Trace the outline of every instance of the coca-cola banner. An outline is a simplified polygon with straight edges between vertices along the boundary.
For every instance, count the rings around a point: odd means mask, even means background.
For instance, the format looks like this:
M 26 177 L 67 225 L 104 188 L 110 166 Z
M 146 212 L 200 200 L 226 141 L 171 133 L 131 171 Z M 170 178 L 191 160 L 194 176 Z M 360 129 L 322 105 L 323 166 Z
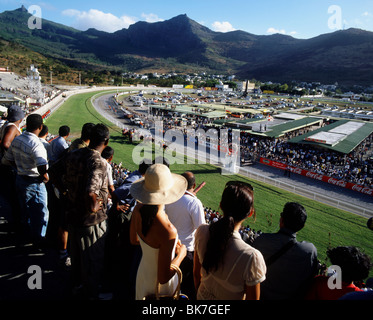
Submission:
M 271 160 L 264 158 L 260 158 L 260 163 L 276 168 L 284 170 L 289 170 L 294 173 L 331 184 L 346 188 L 352 190 L 368 195 L 373 196 L 373 189 L 364 187 L 360 185 L 352 183 L 347 182 L 323 175 L 319 174 L 303 169 L 289 166 L 283 163 Z

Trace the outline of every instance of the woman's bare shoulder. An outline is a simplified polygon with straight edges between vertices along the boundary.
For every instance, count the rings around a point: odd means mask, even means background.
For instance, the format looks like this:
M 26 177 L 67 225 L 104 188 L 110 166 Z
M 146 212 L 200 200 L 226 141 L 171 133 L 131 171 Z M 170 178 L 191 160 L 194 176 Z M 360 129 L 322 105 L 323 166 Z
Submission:
M 159 231 L 158 235 L 161 239 L 166 240 L 175 239 L 177 236 L 177 231 L 175 227 L 169 220 L 167 216 L 168 215 L 163 214 L 158 216 L 157 223 L 153 226 Z

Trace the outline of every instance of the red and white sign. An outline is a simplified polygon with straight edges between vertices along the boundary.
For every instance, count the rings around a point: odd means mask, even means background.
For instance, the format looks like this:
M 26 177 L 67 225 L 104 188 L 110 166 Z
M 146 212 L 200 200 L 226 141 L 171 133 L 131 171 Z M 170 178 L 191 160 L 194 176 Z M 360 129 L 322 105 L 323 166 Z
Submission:
M 373 196 L 373 189 L 364 187 L 360 185 L 340 180 L 320 174 L 315 173 L 308 170 L 298 168 L 294 167 L 290 167 L 283 163 L 271 160 L 264 158 L 260 158 L 260 163 L 276 168 L 284 170 L 290 170 L 291 172 L 317 180 L 324 181 L 324 182 L 355 191 L 372 196 Z

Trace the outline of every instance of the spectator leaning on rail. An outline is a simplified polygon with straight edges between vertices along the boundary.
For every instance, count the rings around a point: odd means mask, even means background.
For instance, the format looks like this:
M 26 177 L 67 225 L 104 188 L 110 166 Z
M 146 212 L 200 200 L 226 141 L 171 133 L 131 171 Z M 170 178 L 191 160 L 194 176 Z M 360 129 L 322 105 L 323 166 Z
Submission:
M 70 128 L 67 126 L 61 126 L 59 129 L 59 136 L 50 142 L 50 152 L 48 155 L 50 165 L 51 164 L 57 161 L 62 155 L 69 147 L 69 146 L 66 140 L 70 133 Z
M 31 238 L 35 245 L 40 245 L 40 242 L 44 241 L 49 217 L 49 213 L 47 203 L 47 190 L 45 184 L 49 181 L 49 177 L 47 173 L 48 163 L 46 150 L 38 136 L 43 127 L 43 120 L 41 116 L 37 114 L 30 114 L 26 120 L 26 131 L 14 139 L 3 158 L 5 160 L 15 165 L 17 171 L 16 182 L 16 189 L 21 211 L 21 222 L 23 226 L 30 230 Z
M 303 298 L 305 288 L 316 274 L 318 269 L 317 250 L 313 244 L 305 241 L 299 242 L 296 239 L 296 233 L 304 227 L 307 217 L 306 209 L 301 205 L 297 203 L 287 203 L 284 207 L 280 219 L 280 230 L 276 233 L 271 234 L 267 233 L 261 234 L 253 243 L 253 247 L 259 250 L 263 255 L 266 261 L 267 269 L 266 280 L 262 283 L 261 290 L 261 300 L 285 300 Z

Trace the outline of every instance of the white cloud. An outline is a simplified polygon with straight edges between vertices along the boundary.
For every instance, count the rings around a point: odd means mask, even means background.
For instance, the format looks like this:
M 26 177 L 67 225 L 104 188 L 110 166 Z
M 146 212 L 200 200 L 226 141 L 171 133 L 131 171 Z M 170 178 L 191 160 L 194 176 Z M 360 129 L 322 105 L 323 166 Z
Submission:
M 278 29 L 271 27 L 269 29 L 268 27 L 267 33 L 270 34 L 280 34 L 293 36 L 298 35 L 298 32 L 296 31 L 286 32 L 286 30 L 284 29 Z
M 366 11 L 361 15 L 364 17 L 372 17 L 373 15 L 373 14 L 372 14 L 367 11 Z
M 226 32 L 233 31 L 237 30 L 228 22 L 221 22 L 217 21 L 212 24 L 213 31 L 222 32 Z
M 279 30 L 281 29 L 275 29 L 277 28 L 270 27 L 269 29 L 268 27 L 267 33 L 272 34 L 278 34 L 276 33 L 282 34 L 286 34 L 286 31 L 283 29 Z
M 72 17 L 76 16 L 80 14 L 80 11 L 73 9 L 69 9 L 65 10 L 61 13 L 66 16 Z
M 101 11 L 95 9 L 91 9 L 87 12 L 88 11 L 81 11 L 73 9 L 67 9 L 62 12 L 62 14 L 71 17 L 75 19 L 73 26 L 74 27 L 80 30 L 86 30 L 90 28 L 94 28 L 101 31 L 113 32 L 126 28 L 137 21 L 134 18 L 127 16 L 118 17 L 110 13 L 105 13 Z
M 160 18 L 155 14 L 152 13 L 148 14 L 142 13 L 141 17 L 145 19 L 145 21 L 150 23 L 164 21 L 164 20 Z

